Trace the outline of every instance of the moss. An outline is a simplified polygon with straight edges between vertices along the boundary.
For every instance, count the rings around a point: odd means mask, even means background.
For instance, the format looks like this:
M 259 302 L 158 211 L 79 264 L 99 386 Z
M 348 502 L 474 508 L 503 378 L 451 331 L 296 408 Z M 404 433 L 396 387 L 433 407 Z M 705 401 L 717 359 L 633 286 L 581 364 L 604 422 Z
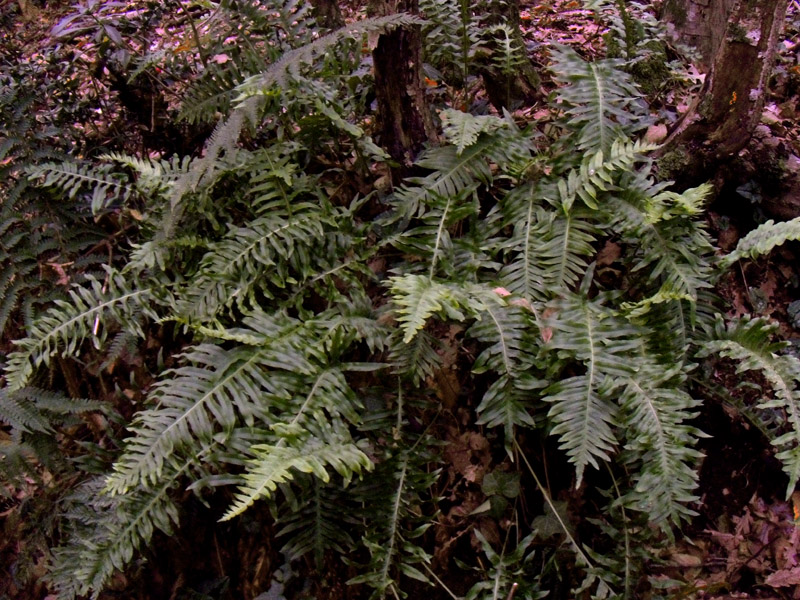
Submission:
M 657 42 L 652 42 L 646 45 L 649 56 L 633 65 L 630 70 L 633 77 L 636 82 L 647 95 L 652 96 L 663 88 L 665 84 L 673 78 L 673 73 L 668 64 L 668 58 L 662 45 Z
M 673 180 L 678 178 L 678 175 L 686 170 L 690 163 L 688 150 L 684 147 L 679 145 L 679 147 L 666 153 L 660 158 L 656 162 L 659 179 L 664 180 Z

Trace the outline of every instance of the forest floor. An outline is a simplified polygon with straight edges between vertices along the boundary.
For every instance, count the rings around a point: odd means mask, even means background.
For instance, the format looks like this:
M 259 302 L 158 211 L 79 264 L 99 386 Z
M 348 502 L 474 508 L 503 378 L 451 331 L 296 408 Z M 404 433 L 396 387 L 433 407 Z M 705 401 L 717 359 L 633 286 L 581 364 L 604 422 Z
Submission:
M 725 401 L 712 389 L 700 390 L 707 401 L 699 425 L 711 436 L 704 441 L 697 516 L 682 538 L 676 539 L 650 575 L 683 582 L 679 598 L 800 598 L 800 492 L 784 500 L 785 480 L 770 444 L 745 413 L 759 399 L 732 369 L 721 368 L 712 375 L 722 388 L 733 389 L 738 397 Z M 797 245 L 788 245 L 767 259 L 745 264 L 723 281 L 719 289 L 731 314 L 772 317 L 780 323 L 781 335 L 800 349 L 800 264 Z M 571 46 L 586 56 L 601 56 L 605 53 L 604 32 L 591 13 L 575 0 L 522 1 L 521 23 L 531 54 L 540 67 L 545 93 L 554 90 L 548 71 L 547 47 L 555 42 Z M 470 431 L 454 428 L 443 454 L 448 483 L 441 495 L 448 497 L 438 554 L 469 550 L 458 540 L 467 530 L 461 518 L 483 501 L 472 482 L 484 476 L 491 461 L 488 442 L 479 430 Z M 784 146 L 795 156 L 800 155 L 800 129 L 796 115 L 800 104 L 800 70 L 796 53 L 800 8 L 793 3 L 779 65 L 773 79 L 773 95 L 766 108 L 759 135 Z M 0 62 L 7 62 L 1 54 L 11 47 L 15 48 L 13 60 L 41 64 L 46 71 L 53 45 L 52 28 L 72 11 L 71 2 L 47 2 L 45 9 L 31 4 L 30 12 L 22 18 L 10 1 L 1 2 Z M 94 108 L 92 120 L 75 124 L 94 137 L 98 145 L 115 144 L 130 133 L 126 128 L 127 115 L 114 98 L 115 91 L 93 74 L 93 46 L 104 41 L 85 35 L 73 43 L 74 62 L 83 66 L 75 71 L 77 89 Z M 743 235 L 767 218 L 751 188 L 741 185 L 716 199 L 707 212 L 708 225 L 723 250 L 730 250 Z M 703 74 L 689 68 L 687 81 L 663 94 L 657 89 L 651 97 L 655 124 L 651 129 L 657 137 L 685 109 L 702 81 Z M 0 562 L 12 564 L 22 550 L 12 530 L 14 505 L 4 510 L 0 503 L 0 519 L 6 532 L 0 540 Z M 545 102 L 517 108 L 513 115 L 543 128 L 559 116 Z M 179 48 L 189 34 L 182 27 L 165 24 L 158 39 L 148 40 L 151 50 L 161 47 Z M 22 598 L 12 581 L 0 582 L 0 597 Z M 129 11 L 147 3 L 131 0 L 124 3 Z M 239 548 L 244 553 L 258 553 L 256 548 Z M 211 59 L 224 62 L 226 57 L 217 55 Z M 35 593 L 45 594 L 41 585 Z M 352 10 L 349 19 L 359 15 Z

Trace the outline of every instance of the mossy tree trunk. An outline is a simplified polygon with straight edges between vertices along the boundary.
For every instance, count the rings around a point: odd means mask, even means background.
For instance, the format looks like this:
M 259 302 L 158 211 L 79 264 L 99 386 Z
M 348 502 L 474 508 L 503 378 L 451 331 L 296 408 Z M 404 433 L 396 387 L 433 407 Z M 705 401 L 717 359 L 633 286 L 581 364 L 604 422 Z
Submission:
M 667 169 L 664 175 L 690 184 L 707 177 L 709 173 L 734 156 L 748 143 L 760 119 L 767 95 L 768 80 L 773 68 L 780 34 L 784 23 L 788 0 L 736 0 L 728 17 L 727 26 L 700 94 L 694 103 L 675 125 L 661 152 L 662 163 Z M 724 3 L 729 0 L 712 0 L 711 4 Z
M 380 36 L 373 53 L 376 98 L 378 110 L 377 130 L 381 144 L 399 165 L 393 171 L 394 180 L 399 180 L 409 174 L 414 160 L 426 142 L 436 138 L 432 115 L 426 99 L 422 76 L 422 41 L 420 28 L 416 26 L 409 28 L 398 28 Z M 368 7 L 369 16 L 379 16 L 399 12 L 418 14 L 418 0 L 389 1 L 385 0 L 372 0 Z

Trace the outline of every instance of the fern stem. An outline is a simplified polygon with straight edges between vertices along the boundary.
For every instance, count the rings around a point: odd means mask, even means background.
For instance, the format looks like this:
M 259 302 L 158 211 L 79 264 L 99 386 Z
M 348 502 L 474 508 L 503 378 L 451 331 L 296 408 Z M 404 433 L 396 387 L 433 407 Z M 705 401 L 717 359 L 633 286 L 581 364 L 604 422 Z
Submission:
M 437 230 L 436 240 L 434 245 L 429 274 L 429 280 L 433 280 L 434 273 L 440 246 L 443 235 L 448 214 L 452 200 L 452 198 L 448 197 L 446 205 L 442 213 Z
M 625 555 L 624 600 L 631 598 L 631 574 L 632 568 L 630 540 L 629 531 L 627 525 L 628 520 L 624 506 L 621 502 L 620 506 L 623 522 L 623 530 L 625 550 Z M 617 480 L 613 473 L 609 464 L 604 463 L 611 477 L 617 498 L 621 498 L 622 495 L 618 485 Z
M 586 567 L 592 569 L 593 565 L 586 554 L 580 547 L 563 521 L 546 489 L 543 486 L 528 460 L 526 455 L 516 440 L 514 440 L 514 446 L 522 458 L 525 464 L 553 514 L 560 525 L 570 543 Z
M 435 573 L 426 563 L 422 563 L 424 568 L 428 573 L 442 588 L 453 600 L 463 600 L 453 592 Z

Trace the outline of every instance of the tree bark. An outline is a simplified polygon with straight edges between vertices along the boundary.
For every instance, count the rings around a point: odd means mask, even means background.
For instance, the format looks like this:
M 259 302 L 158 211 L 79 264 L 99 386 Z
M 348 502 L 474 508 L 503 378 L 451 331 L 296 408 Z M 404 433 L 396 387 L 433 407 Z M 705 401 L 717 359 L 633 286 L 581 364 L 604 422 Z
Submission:
M 397 182 L 409 174 L 414 160 L 427 142 L 436 138 L 432 115 L 427 103 L 422 77 L 422 49 L 420 28 L 416 26 L 412 28 L 398 28 L 380 36 L 373 54 L 376 99 L 378 108 L 378 131 L 380 143 L 398 164 L 393 170 L 393 177 Z M 401 11 L 418 14 L 418 0 L 401 0 L 390 3 L 385 0 L 377 0 L 370 3 L 368 12 L 372 17 Z
M 736 5 L 736 0 L 666 0 L 663 5 L 661 18 L 672 26 L 674 39 L 695 48 L 699 51 L 701 59 L 698 66 L 702 71 L 707 72 L 711 65 L 724 37 L 730 13 Z
M 702 178 L 739 152 L 749 141 L 762 113 L 768 91 L 768 80 L 774 64 L 779 36 L 782 30 L 789 0 L 736 0 L 729 15 L 728 24 L 699 97 L 675 125 L 661 152 L 662 175 L 692 184 Z M 715 4 L 722 4 L 730 0 L 711 0 Z

